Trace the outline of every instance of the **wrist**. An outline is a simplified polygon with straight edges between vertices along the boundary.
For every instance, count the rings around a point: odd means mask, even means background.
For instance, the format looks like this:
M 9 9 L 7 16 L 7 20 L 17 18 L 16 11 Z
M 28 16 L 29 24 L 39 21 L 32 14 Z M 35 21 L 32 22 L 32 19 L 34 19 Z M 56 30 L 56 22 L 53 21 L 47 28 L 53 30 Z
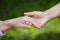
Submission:
M 45 13 L 48 18 L 50 19 L 55 18 L 59 16 L 60 16 L 60 12 L 56 11 L 46 11 Z
M 51 8 L 45 11 L 46 14 L 50 19 L 60 16 L 60 3 L 58 3 L 58 4 Z
M 14 26 L 16 22 L 16 20 L 15 19 L 12 19 L 4 21 L 5 24 L 10 26 Z
M 1 22 L 0 25 L 0 30 L 4 33 L 5 33 L 12 28 L 12 27 L 5 24 L 3 23 L 5 22 Z

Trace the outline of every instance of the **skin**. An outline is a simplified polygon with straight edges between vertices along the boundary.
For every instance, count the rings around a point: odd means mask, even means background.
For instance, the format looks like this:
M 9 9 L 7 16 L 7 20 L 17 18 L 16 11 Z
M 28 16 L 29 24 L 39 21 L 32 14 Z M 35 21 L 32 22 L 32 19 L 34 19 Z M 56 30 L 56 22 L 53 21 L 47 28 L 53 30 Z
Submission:
M 30 21 L 33 25 L 34 26 L 38 28 L 41 28 L 41 26 L 45 25 L 48 21 L 56 17 L 60 16 L 60 3 L 58 3 L 58 4 L 47 10 L 43 12 L 37 11 L 30 12 L 24 13 L 26 17 L 27 16 L 28 16 L 35 19 L 37 21 L 33 22 L 32 23 L 29 19 L 28 21 L 28 25 Z M 26 21 L 25 23 L 27 24 Z M 33 20 L 32 19 L 32 21 L 33 21 Z
M 60 3 L 58 3 L 58 4 L 51 8 L 46 11 L 42 12 L 38 11 L 23 13 L 26 15 L 24 17 L 20 17 L 12 19 L 7 20 L 2 22 L 0 22 L 0 30 L 4 33 L 5 33 L 9 30 L 13 28 L 14 27 L 21 28 L 25 27 L 23 28 L 31 28 L 31 26 L 35 26 L 37 28 L 41 28 L 41 26 L 42 26 L 47 23 L 47 22 L 53 18 L 60 16 Z M 29 17 L 28 18 L 28 16 L 29 16 Z
M 10 30 L 14 27 L 21 28 L 31 28 L 31 25 L 33 24 L 28 25 L 23 23 L 25 22 L 22 22 L 27 20 L 25 19 L 30 19 L 26 16 L 22 17 L 20 17 L 12 19 L 7 20 L 5 21 L 1 21 L 0 24 L 0 29 L 4 34 Z
M 1 21 L 0 24 L 0 29 L 4 34 L 9 30 L 12 28 L 12 27 L 5 24 L 3 24 L 5 23 Z

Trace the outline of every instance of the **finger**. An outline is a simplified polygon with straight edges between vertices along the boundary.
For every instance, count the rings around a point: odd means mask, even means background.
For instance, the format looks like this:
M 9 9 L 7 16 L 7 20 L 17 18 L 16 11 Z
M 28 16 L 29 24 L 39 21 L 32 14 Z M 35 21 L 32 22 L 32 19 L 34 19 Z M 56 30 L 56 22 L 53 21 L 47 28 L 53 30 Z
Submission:
M 31 28 L 31 26 L 29 25 L 24 24 L 20 23 L 19 23 L 15 25 L 16 27 L 21 28 Z
M 26 16 L 27 20 L 25 21 L 32 23 L 34 27 L 35 25 L 36 28 L 40 28 L 38 22 L 37 24 L 37 20 L 34 19 L 29 17 L 27 18 Z
M 45 24 L 46 23 L 39 23 L 41 24 L 37 27 L 41 29 Z
M 32 23 L 31 23 L 27 21 L 26 22 L 24 18 L 24 21 L 21 21 L 21 23 L 32 26 Z
M 36 13 L 30 12 L 26 13 L 23 14 L 26 16 L 32 16 Z
M 36 19 L 26 16 L 22 17 L 24 18 L 20 18 L 24 20 L 21 20 L 26 22 L 27 21 L 33 24 L 33 27 L 34 25 L 37 29 L 39 25 L 38 24 Z M 23 22 L 22 21 L 22 23 L 23 23 Z
M 35 12 L 27 12 L 29 13 L 24 13 L 25 16 L 29 16 L 33 18 L 37 19 L 41 18 L 39 14 L 41 13 Z
M 40 28 L 44 26 L 44 25 L 49 21 L 43 18 L 39 24 L 39 26 Z
M 27 22 L 24 23 L 31 26 L 32 26 L 32 23 L 31 23 L 27 21 Z
M 4 22 L 2 21 L 0 21 L 0 22 Z

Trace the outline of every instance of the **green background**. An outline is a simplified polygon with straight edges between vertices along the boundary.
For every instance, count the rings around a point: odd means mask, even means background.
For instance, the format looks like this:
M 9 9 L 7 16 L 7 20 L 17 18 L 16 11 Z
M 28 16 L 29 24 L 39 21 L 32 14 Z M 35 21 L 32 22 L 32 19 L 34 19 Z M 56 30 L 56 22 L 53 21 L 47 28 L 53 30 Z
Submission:
M 44 11 L 50 8 L 60 2 L 60 0 L 0 0 L 0 20 L 6 20 L 19 17 L 24 16 L 24 12 L 38 11 Z M 33 28 L 29 29 L 30 28 L 26 29 L 28 28 L 14 28 L 8 32 L 7 33 L 5 36 L 3 36 L 1 40 L 60 40 L 60 17 L 53 19 L 46 24 L 45 26 L 40 29 Z

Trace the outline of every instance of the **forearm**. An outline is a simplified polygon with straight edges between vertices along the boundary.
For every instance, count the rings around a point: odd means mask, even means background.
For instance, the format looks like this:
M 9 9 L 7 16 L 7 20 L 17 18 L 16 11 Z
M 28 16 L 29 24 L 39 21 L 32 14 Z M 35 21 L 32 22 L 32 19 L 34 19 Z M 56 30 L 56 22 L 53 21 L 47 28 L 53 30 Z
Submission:
M 58 4 L 49 9 L 50 10 L 45 11 L 46 15 L 48 15 L 48 16 L 50 19 L 60 16 L 60 3 L 58 3 Z
M 13 26 L 15 26 L 18 20 L 16 20 L 20 18 L 13 18 L 15 19 L 11 19 L 1 22 L 0 25 L 0 30 L 4 33 L 5 33 L 9 30 L 13 28 Z
M 17 17 L 19 18 L 15 18 L 4 21 L 4 23 L 10 26 L 13 26 L 18 25 L 16 24 L 21 22 L 23 17 Z

